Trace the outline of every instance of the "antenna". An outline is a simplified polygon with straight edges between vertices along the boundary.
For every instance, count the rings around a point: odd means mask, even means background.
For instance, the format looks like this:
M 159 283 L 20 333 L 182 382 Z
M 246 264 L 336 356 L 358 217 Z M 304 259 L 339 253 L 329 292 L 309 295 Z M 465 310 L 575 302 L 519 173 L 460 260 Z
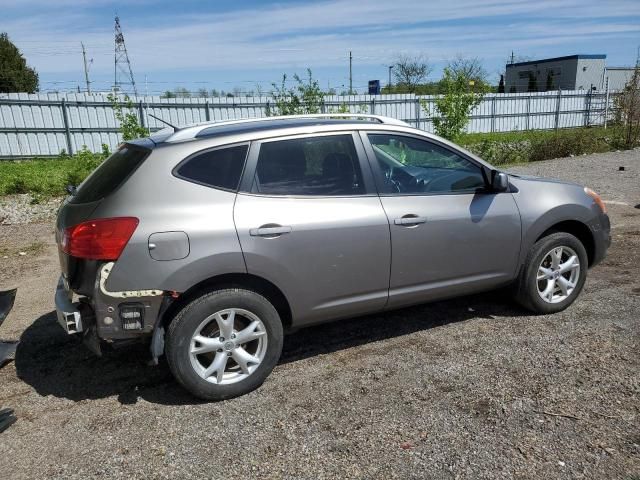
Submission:
M 177 132 L 182 129 L 170 123 L 152 114 L 149 114 L 147 115 L 165 124 L 174 129 L 174 132 Z
M 130 85 L 135 96 L 137 96 L 137 91 L 133 74 L 125 43 L 124 36 L 120 24 L 119 17 L 115 16 L 115 53 L 114 57 L 115 61 L 114 68 L 114 90 L 116 93 L 122 90 L 122 85 Z

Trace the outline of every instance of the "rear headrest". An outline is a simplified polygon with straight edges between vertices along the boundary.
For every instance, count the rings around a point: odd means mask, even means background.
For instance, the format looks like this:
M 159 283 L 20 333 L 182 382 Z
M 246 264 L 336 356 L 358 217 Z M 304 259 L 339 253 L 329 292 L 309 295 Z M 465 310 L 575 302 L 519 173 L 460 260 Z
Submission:
M 326 155 L 323 161 L 323 166 L 322 175 L 325 177 L 339 177 L 343 176 L 346 178 L 350 178 L 346 175 L 351 175 L 354 173 L 353 164 L 350 157 L 343 153 L 334 152 Z
M 276 182 L 294 178 L 299 178 L 303 176 L 306 170 L 306 159 L 303 147 L 297 142 L 294 141 L 290 142 L 276 142 L 263 144 L 261 147 L 260 158 L 258 164 L 258 173 L 261 182 Z

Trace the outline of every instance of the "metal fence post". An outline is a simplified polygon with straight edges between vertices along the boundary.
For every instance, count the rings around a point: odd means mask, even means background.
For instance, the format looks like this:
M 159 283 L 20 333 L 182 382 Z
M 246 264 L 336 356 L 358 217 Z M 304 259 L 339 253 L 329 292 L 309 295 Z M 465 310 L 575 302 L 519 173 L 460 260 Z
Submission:
M 420 129 L 421 127 L 421 106 L 419 98 L 416 98 L 416 128 Z
M 68 152 L 70 156 L 74 154 L 72 141 L 69 124 L 66 101 L 65 99 L 61 99 L 61 106 L 63 117 L 64 126 Z
M 495 132 L 495 128 L 496 108 L 496 99 L 495 94 L 492 98 L 491 115 L 491 133 Z
M 321 113 L 324 114 L 326 113 L 326 105 L 324 99 L 323 97 L 323 99 L 320 106 Z
M 145 120 L 143 103 L 141 99 L 138 104 L 138 113 L 141 127 L 146 128 Z
M 526 108 L 526 128 L 524 129 L 529 130 L 530 128 L 530 110 L 531 98 L 531 94 L 527 95 Z
M 606 77 L 605 90 L 605 98 L 604 119 L 604 127 L 606 130 L 607 126 L 609 110 L 609 77 Z
M 375 98 L 372 98 L 370 104 L 371 112 L 370 112 L 373 116 L 375 113 Z
M 558 91 L 557 102 L 555 120 L 555 130 L 557 131 L 559 128 L 559 121 L 561 105 L 561 99 L 562 97 L 561 90 L 559 87 Z
M 205 105 L 205 117 L 206 121 L 210 121 L 210 115 L 209 104 L 208 100 L 205 100 L 204 107 Z
M 585 96 L 584 103 L 584 109 L 583 124 L 585 127 L 589 126 L 590 118 L 591 102 L 591 96 L 592 92 L 591 88 L 587 91 L 587 95 Z

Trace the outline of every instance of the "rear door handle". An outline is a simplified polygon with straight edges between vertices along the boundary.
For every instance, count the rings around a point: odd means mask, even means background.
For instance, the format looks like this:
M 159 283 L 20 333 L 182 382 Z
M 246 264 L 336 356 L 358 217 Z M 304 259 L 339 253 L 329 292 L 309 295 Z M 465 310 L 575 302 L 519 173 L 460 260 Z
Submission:
M 290 226 L 285 226 L 275 225 L 272 224 L 263 226 L 249 230 L 250 236 L 255 236 L 275 238 L 283 234 L 291 233 L 292 229 Z
M 420 216 L 409 214 L 411 215 L 406 215 L 400 218 L 394 219 L 394 224 L 402 226 L 417 226 L 415 225 L 426 223 L 427 219 L 428 218 Z

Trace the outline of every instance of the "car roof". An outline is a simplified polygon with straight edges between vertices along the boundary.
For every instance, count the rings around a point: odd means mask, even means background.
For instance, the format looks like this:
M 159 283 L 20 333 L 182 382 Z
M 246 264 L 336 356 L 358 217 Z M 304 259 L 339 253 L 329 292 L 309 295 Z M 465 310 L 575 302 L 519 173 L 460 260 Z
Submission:
M 414 135 L 443 144 L 474 159 L 479 163 L 493 169 L 491 165 L 473 153 L 450 141 L 428 132 L 418 129 L 404 121 L 389 117 L 367 114 L 348 114 L 332 113 L 330 114 L 314 114 L 257 118 L 199 123 L 182 127 L 169 127 L 155 133 L 150 137 L 129 142 L 138 143 L 147 148 L 176 146 L 195 141 L 199 144 L 203 140 L 205 148 L 237 142 L 242 142 L 294 135 L 337 131 L 362 130 L 378 131 L 382 133 L 386 131 Z

